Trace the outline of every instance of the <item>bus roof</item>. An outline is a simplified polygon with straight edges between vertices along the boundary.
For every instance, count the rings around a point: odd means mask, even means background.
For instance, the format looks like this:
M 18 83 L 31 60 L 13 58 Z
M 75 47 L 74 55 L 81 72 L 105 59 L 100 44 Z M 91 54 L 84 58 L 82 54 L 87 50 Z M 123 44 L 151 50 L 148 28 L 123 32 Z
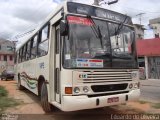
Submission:
M 129 19 L 130 17 L 129 16 L 123 14 L 113 11 L 103 8 L 99 6 L 93 5 L 89 5 L 77 2 L 65 1 L 64 2 L 55 8 L 46 18 L 33 32 L 26 37 L 25 37 L 24 41 L 16 50 L 16 51 L 20 49 L 25 43 L 27 43 L 28 40 L 32 37 L 41 29 L 46 25 L 49 21 L 50 20 L 59 12 L 60 12 L 60 9 L 61 11 L 66 4 L 67 6 L 67 3 L 77 4 L 81 5 L 79 4 L 83 5 L 87 6 L 85 5 L 98 8 L 105 10 L 107 10 L 109 12 L 113 13 L 117 15 L 123 16 L 127 16 Z

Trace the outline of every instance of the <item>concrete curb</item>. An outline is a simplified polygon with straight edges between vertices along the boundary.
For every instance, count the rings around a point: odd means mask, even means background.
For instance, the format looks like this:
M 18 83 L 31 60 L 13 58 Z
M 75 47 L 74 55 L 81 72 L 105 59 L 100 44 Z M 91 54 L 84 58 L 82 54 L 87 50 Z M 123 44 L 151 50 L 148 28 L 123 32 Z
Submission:
M 160 87 L 160 80 L 156 80 L 152 79 L 153 80 L 141 80 L 140 83 L 142 86 L 149 86 Z
M 141 84 L 141 86 L 151 86 L 156 87 L 160 87 L 160 86 L 154 85 L 149 85 Z

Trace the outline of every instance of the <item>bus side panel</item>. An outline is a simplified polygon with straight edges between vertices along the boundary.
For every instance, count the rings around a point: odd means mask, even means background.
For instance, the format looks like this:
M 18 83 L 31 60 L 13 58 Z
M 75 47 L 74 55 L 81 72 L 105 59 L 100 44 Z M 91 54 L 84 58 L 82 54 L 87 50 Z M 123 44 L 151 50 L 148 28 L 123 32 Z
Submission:
M 37 90 L 38 83 L 38 79 L 36 75 L 36 64 L 37 62 L 36 61 L 38 60 L 34 59 L 33 60 L 27 61 L 19 64 L 18 67 L 18 73 L 20 74 L 21 84 L 23 86 L 32 92 L 38 95 L 38 88 Z
M 37 58 L 37 61 L 35 65 L 37 66 L 35 66 L 36 70 L 36 75 L 38 79 L 40 77 L 38 76 L 43 76 L 44 78 L 44 82 L 45 80 L 47 84 L 49 81 L 49 65 L 50 67 L 49 62 L 49 53 L 45 56 L 44 56 Z M 48 90 L 48 87 L 47 88 Z

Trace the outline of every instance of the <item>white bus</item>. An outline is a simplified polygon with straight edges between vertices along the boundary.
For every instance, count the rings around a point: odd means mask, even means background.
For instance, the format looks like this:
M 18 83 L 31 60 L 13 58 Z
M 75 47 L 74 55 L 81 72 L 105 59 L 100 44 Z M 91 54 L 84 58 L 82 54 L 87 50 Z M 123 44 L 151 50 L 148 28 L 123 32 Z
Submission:
M 140 94 L 138 68 L 135 39 L 135 33 L 132 22 L 131 17 L 93 5 L 88 5 L 72 2 L 66 2 L 60 6 L 45 20 L 43 24 L 36 29 L 28 38 L 24 44 L 16 50 L 16 56 L 17 54 L 15 69 L 19 89 L 26 88 L 40 97 L 41 99 L 42 106 L 45 112 L 50 112 L 52 105 L 64 111 L 72 111 L 96 108 L 121 104 L 138 99 Z

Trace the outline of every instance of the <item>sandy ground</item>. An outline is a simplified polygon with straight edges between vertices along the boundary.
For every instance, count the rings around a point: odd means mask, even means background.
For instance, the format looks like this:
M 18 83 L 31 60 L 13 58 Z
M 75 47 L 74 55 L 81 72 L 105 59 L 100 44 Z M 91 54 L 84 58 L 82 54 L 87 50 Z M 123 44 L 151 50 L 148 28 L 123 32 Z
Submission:
M 27 90 L 22 91 L 18 90 L 17 86 L 16 81 L 0 81 L 0 85 L 5 86 L 6 88 L 9 92 L 9 96 L 19 101 L 20 101 L 21 104 L 13 108 L 9 108 L 5 111 L 8 113 L 19 114 L 44 114 L 44 112 L 42 108 L 41 107 L 39 98 L 35 95 L 29 91 Z
M 141 102 L 130 102 L 125 105 L 123 105 L 108 107 L 99 109 L 87 110 L 72 112 L 67 112 L 65 113 L 59 110 L 54 111 L 53 114 L 50 115 L 46 117 L 44 114 L 46 114 L 45 113 L 41 107 L 40 103 L 40 99 L 35 95 L 27 90 L 25 90 L 21 91 L 17 89 L 17 85 L 15 81 L 0 81 L 0 85 L 5 86 L 8 91 L 9 91 L 9 96 L 21 102 L 21 104 L 17 106 L 12 108 L 8 108 L 5 112 L 7 113 L 18 114 L 25 114 L 26 116 L 21 117 L 21 120 L 31 120 L 31 118 L 35 119 L 44 120 L 44 119 L 51 120 L 49 119 L 55 120 L 53 119 L 60 120 L 74 120 L 78 118 L 83 118 L 90 119 L 94 120 L 96 115 L 96 120 L 97 120 L 97 118 L 102 119 L 100 120 L 106 119 L 108 114 L 110 115 L 117 114 L 130 114 L 149 113 L 160 113 L 160 109 L 153 109 L 149 103 L 141 104 L 139 103 Z M 38 116 L 28 117 L 30 116 L 31 116 L 35 114 L 39 114 Z M 29 114 L 31 114 L 28 116 L 26 115 Z M 91 115 L 90 117 L 87 115 Z M 37 117 L 39 118 L 36 118 Z

